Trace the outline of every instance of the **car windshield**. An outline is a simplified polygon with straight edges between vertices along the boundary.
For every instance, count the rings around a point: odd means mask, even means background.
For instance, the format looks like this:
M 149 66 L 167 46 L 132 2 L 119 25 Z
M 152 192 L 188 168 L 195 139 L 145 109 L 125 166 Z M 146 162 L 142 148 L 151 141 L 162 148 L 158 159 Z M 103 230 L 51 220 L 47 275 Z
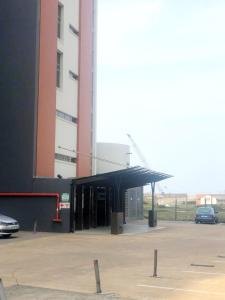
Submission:
M 197 209 L 197 214 L 208 214 L 212 212 L 212 208 L 210 207 L 201 207 Z

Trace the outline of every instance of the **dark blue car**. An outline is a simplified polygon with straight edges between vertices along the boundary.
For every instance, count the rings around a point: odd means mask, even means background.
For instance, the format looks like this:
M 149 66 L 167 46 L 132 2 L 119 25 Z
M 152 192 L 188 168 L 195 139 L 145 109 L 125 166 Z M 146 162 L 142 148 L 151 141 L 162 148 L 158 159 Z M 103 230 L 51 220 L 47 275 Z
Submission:
M 199 223 L 209 223 L 213 224 L 218 223 L 218 218 L 215 211 L 213 207 L 199 207 L 196 212 L 196 215 L 195 220 L 196 224 Z

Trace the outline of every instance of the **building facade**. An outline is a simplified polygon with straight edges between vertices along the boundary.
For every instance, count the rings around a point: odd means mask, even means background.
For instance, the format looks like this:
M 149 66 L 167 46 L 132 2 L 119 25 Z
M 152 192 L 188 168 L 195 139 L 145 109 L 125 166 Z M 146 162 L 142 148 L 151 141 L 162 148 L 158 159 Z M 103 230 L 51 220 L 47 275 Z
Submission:
M 88 176 L 92 174 L 92 155 L 95 142 L 95 64 L 96 0 L 8 0 L 0 2 L 0 33 L 1 37 L 0 56 L 0 128 L 0 179 L 0 211 L 19 220 L 22 229 L 31 229 L 34 222 L 38 222 L 41 231 L 69 231 L 70 212 L 68 203 L 69 199 L 71 180 L 66 178 L 81 176 Z
M 96 8 L 94 0 L 81 1 L 77 0 L 10 0 L 0 2 L 0 20 L 2 41 L 1 46 L 1 70 L 0 81 L 1 103 L 0 115 L 1 129 L 1 155 L 2 189 L 6 189 L 7 185 L 17 190 L 16 182 L 21 180 L 27 182 L 30 178 L 62 176 L 64 178 L 91 175 L 92 171 L 92 147 L 94 140 L 93 125 L 95 121 L 93 114 L 95 110 L 95 89 L 94 85 L 95 63 L 95 14 Z
M 93 131 L 92 131 L 94 119 L 93 114 L 95 104 L 94 93 L 94 82 L 95 62 L 94 58 L 95 28 L 95 15 L 96 9 L 94 0 L 83 1 L 75 0 L 61 0 L 59 1 L 53 0 L 48 1 L 40 0 L 40 44 L 39 67 L 38 119 L 37 142 L 37 153 L 36 176 L 55 176 L 60 175 L 64 178 L 71 177 L 88 175 L 92 174 L 91 154 L 92 156 Z M 49 85 L 49 78 L 53 79 L 51 85 Z M 46 135 L 46 127 L 50 131 Z M 48 100 L 48 105 L 46 102 L 46 97 Z

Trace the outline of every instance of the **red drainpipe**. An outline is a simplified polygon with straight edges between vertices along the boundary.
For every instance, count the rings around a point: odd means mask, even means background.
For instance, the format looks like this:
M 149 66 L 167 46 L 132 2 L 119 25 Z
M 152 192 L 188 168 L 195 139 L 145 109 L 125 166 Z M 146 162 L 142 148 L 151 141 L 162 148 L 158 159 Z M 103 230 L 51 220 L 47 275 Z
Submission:
M 59 193 L 0 193 L 0 197 L 55 197 L 56 199 L 56 215 L 54 219 L 52 220 L 55 222 L 61 222 L 61 221 L 59 213 L 59 207 L 60 197 Z

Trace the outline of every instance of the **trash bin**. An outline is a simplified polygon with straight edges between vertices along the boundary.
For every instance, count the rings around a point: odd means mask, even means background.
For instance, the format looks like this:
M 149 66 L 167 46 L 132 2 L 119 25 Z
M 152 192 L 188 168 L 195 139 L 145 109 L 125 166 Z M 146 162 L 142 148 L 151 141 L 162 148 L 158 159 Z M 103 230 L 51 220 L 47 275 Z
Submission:
M 121 212 L 112 212 L 111 217 L 111 234 L 119 234 L 123 233 L 123 213 Z
M 150 210 L 149 209 L 148 220 L 149 227 L 156 227 L 157 225 L 157 213 L 154 209 L 154 211 Z

